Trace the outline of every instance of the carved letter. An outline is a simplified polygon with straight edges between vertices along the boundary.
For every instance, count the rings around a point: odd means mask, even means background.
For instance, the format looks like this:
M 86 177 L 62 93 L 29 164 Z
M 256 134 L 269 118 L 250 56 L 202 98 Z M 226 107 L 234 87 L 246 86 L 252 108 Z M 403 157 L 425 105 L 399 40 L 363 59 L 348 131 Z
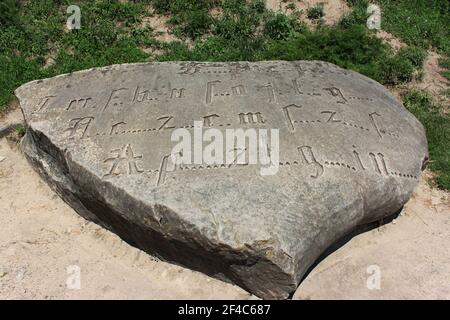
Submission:
M 213 122 L 212 119 L 220 116 L 216 114 L 212 114 L 210 115 L 204 116 L 203 119 L 203 126 L 205 127 L 209 127 L 213 126 Z
M 369 116 L 371 119 L 371 121 L 376 130 L 376 131 L 378 134 L 381 139 L 382 137 L 382 135 L 378 127 L 374 118 L 374 116 L 382 117 L 381 116 L 381 115 L 376 112 L 372 112 L 374 113 L 369 114 Z
M 261 113 L 260 112 L 252 113 L 254 112 L 250 112 L 246 113 L 241 113 L 239 114 L 240 124 L 248 124 L 265 123 Z
M 81 129 L 82 133 L 81 138 L 84 138 L 86 132 L 94 117 L 90 116 L 87 117 L 77 118 L 76 118 L 69 121 L 69 128 L 66 130 L 70 132 L 69 137 L 73 137 L 78 130 Z
M 122 121 L 123 122 L 119 122 L 111 126 L 110 135 L 111 135 L 116 132 L 115 130 L 119 125 L 126 124 L 126 123 Z
M 374 164 L 375 169 L 379 174 L 383 174 L 384 173 L 380 170 L 382 169 L 386 175 L 388 175 L 388 171 L 387 166 L 385 161 L 384 156 L 382 153 L 378 153 L 378 159 L 379 157 L 381 164 L 381 168 L 380 165 L 378 162 L 377 157 L 374 153 L 369 153 L 369 155 L 372 159 Z
M 341 101 L 338 101 L 338 103 L 346 103 L 347 101 L 347 100 L 344 96 L 340 89 L 336 87 L 332 87 L 328 88 L 324 88 L 324 90 L 326 90 L 330 92 L 330 94 L 334 97 L 338 97 L 342 99 Z
M 326 122 L 328 123 L 331 122 L 341 122 L 341 120 L 338 120 L 333 117 L 335 116 L 337 112 L 333 111 L 322 111 L 321 114 L 330 114 L 330 116 L 327 120 Z
M 118 166 L 123 163 L 126 166 L 125 173 L 131 174 L 134 173 L 141 173 L 144 171 L 138 167 L 137 161 L 142 158 L 142 155 L 135 156 L 130 144 L 126 144 L 120 149 L 116 149 L 111 151 L 111 153 L 115 154 L 113 157 L 107 158 L 104 162 L 112 161 L 113 163 L 109 171 L 105 176 L 118 175 L 122 172 L 118 170 Z
M 308 146 L 300 146 L 302 147 L 298 147 L 298 150 L 302 156 L 303 160 L 304 163 L 308 165 L 313 165 L 316 169 L 316 170 L 315 174 L 311 175 L 312 178 L 316 179 L 322 175 L 324 171 L 323 166 L 317 161 L 313 152 L 312 147 Z
M 286 118 L 286 120 L 290 129 L 294 132 L 295 130 L 294 124 L 290 114 L 289 112 L 289 108 L 300 108 L 302 107 L 294 104 L 292 104 L 284 107 L 283 108 L 283 112 Z
M 162 123 L 162 124 L 158 129 L 158 130 L 167 129 L 172 129 L 176 127 L 172 126 L 167 126 L 167 125 L 173 118 L 173 116 L 165 116 L 157 119 L 158 121 L 163 120 Z
M 213 92 L 214 85 L 221 82 L 220 80 L 215 80 L 207 83 L 206 98 L 206 104 L 210 104 L 212 102 Z
M 37 111 L 41 111 L 46 105 L 48 101 L 52 98 L 57 97 L 53 95 L 49 95 L 51 96 L 46 96 L 39 100 L 39 101 L 36 107 Z
M 121 88 L 113 90 L 112 90 L 110 95 L 106 103 L 103 108 L 103 111 L 105 111 L 108 107 L 110 105 L 111 101 L 118 98 L 115 94 L 115 93 L 123 90 L 127 90 L 127 88 Z M 116 105 L 115 103 L 114 105 Z

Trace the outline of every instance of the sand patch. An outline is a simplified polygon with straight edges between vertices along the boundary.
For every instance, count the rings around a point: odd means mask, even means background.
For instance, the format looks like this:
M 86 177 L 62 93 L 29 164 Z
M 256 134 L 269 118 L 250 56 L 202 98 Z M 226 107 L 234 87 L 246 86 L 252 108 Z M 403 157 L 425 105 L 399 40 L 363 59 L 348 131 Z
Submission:
M 324 11 L 324 15 L 323 20 L 326 25 L 332 25 L 336 23 L 345 15 L 350 12 L 350 10 L 346 2 L 342 0 L 293 0 L 284 2 L 280 0 L 266 0 L 266 7 L 271 10 L 276 11 L 280 10 L 289 12 L 290 14 L 290 10 L 286 8 L 288 8 L 290 3 L 294 4 L 295 8 L 299 10 L 303 10 L 304 14 L 303 13 L 302 17 L 308 24 L 312 21 L 306 18 L 306 13 L 307 9 L 315 6 L 323 2 Z

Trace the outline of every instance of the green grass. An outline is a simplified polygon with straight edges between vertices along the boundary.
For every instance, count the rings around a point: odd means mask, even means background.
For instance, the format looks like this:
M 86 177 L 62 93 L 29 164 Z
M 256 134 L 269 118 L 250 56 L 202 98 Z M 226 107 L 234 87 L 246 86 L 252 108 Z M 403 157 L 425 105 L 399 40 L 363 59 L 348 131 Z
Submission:
M 379 0 L 383 12 L 382 21 L 382 28 L 400 38 L 408 45 L 418 47 L 425 49 L 435 48 L 439 53 L 448 58 L 450 57 L 450 1 L 440 0 Z M 442 74 L 449 79 L 450 73 L 450 65 L 444 63 L 440 65 L 446 69 Z
M 450 79 L 449 40 L 449 5 L 448 1 L 428 0 L 379 0 L 383 10 L 383 27 L 406 42 L 409 46 L 396 53 L 366 28 L 368 0 L 347 0 L 352 10 L 335 26 L 326 26 L 320 22 L 324 14 L 322 6 L 313 7 L 305 13 L 295 10 L 289 15 L 281 11 L 273 12 L 266 9 L 263 0 L 136 0 L 123 2 L 116 0 L 79 0 L 75 2 L 81 9 L 81 30 L 63 31 L 67 18 L 66 7 L 74 2 L 70 0 L 1 0 L 0 5 L 0 104 L 0 111 L 4 110 L 13 97 L 14 89 L 28 81 L 83 69 L 119 63 L 150 61 L 193 60 L 203 61 L 312 60 L 324 60 L 366 75 L 386 85 L 396 85 L 410 81 L 414 73 L 420 71 L 427 49 L 433 45 L 444 57 L 440 63 L 446 69 L 442 74 Z M 424 121 L 428 122 L 427 129 L 431 135 L 429 139 L 433 163 L 431 169 L 440 172 L 437 185 L 449 189 L 445 174 L 445 149 L 438 144 L 444 138 L 433 131 L 432 124 L 447 119 L 421 95 L 412 93 L 404 98 L 409 107 Z M 162 43 L 156 40 L 153 29 L 142 26 L 142 19 L 148 15 L 148 4 L 153 6 L 157 13 L 171 16 L 168 22 L 173 32 L 180 40 L 169 43 Z M 319 21 L 315 30 L 310 30 L 302 20 L 306 16 Z M 158 49 L 162 54 L 154 55 L 143 52 L 144 48 Z M 211 9 L 219 10 L 221 14 L 215 17 L 210 14 Z
M 0 110 L 4 109 L 13 96 L 13 90 L 20 85 L 31 80 L 92 67 L 118 63 L 144 61 L 150 57 L 139 48 L 153 42 L 151 30 L 141 30 L 133 31 L 132 26 L 138 24 L 141 18 L 146 14 L 144 3 L 120 3 L 116 1 L 97 1 L 92 6 L 91 1 L 78 1 L 82 14 L 82 29 L 69 32 L 64 32 L 63 28 L 68 16 L 64 10 L 73 2 L 66 0 L 53 0 L 27 1 L 25 5 L 18 6 L 17 1 L 7 0 L 9 10 L 0 12 L 0 63 L 2 67 L 0 71 Z M 49 57 L 53 57 L 55 63 L 47 68 L 43 67 Z
M 448 55 L 450 52 L 450 30 L 449 26 L 450 16 L 450 2 L 443 0 L 379 0 L 383 12 L 382 19 L 382 28 L 400 38 L 409 45 L 418 46 L 426 49 L 433 47 Z
M 449 80 L 450 80 L 450 57 L 443 57 L 445 58 L 441 58 L 439 62 L 442 68 L 443 66 L 444 70 L 444 71 L 441 72 L 442 75 Z
M 308 18 L 313 20 L 317 20 L 323 17 L 324 17 L 325 13 L 324 12 L 324 7 L 323 3 L 318 3 L 318 4 L 314 6 L 307 9 L 307 16 Z
M 263 0 L 154 0 L 121 2 L 114 0 L 78 1 L 82 14 L 80 30 L 65 32 L 63 28 L 67 17 L 65 10 L 72 0 L 34 0 L 23 2 L 4 0 L 0 17 L 0 62 L 3 66 L 0 72 L 0 109 L 4 109 L 13 96 L 13 90 L 27 81 L 92 67 L 119 63 L 155 60 L 193 60 L 216 61 L 285 59 L 290 60 L 313 59 L 325 60 L 363 73 L 385 84 L 395 84 L 409 81 L 418 65 L 416 61 L 419 57 L 414 53 L 395 55 L 364 27 L 366 15 L 358 8 L 338 26 L 332 28 L 320 26 L 314 31 L 309 30 L 298 18 L 301 13 L 297 12 L 291 16 L 266 10 Z M 156 41 L 152 29 L 140 27 L 141 19 L 148 14 L 146 7 L 150 2 L 159 14 L 172 14 L 169 22 L 173 27 L 173 31 L 180 39 L 191 39 L 193 47 L 189 48 L 182 42 L 164 44 Z M 158 57 L 152 56 L 143 51 L 144 46 L 163 50 L 164 54 Z M 208 12 L 214 8 L 219 8 L 223 13 L 218 17 L 212 17 Z M 55 64 L 45 66 L 50 57 Z
M 22 137 L 24 136 L 26 132 L 26 128 L 21 124 L 19 125 L 15 128 L 15 131 L 18 136 L 18 137 Z
M 430 160 L 428 167 L 437 175 L 433 179 L 433 183 L 440 188 L 450 190 L 450 118 L 449 114 L 443 112 L 441 107 L 432 103 L 430 95 L 425 92 L 419 91 L 409 91 L 403 95 L 404 104 L 419 120 L 425 126 L 429 146 Z

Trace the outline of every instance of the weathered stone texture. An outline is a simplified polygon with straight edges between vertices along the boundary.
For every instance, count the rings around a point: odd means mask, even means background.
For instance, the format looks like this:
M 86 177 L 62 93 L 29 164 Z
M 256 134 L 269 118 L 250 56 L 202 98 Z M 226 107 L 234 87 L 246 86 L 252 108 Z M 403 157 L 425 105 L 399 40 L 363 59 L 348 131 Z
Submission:
M 28 159 L 60 196 L 68 202 L 83 216 L 113 231 L 129 242 L 156 256 L 234 283 L 263 298 L 285 298 L 294 291 L 305 272 L 328 246 L 360 225 L 375 221 L 398 211 L 410 197 L 428 156 L 424 127 L 383 86 L 366 77 L 323 62 L 293 62 L 269 61 L 256 63 L 155 63 L 120 65 L 83 71 L 25 84 L 16 91 L 28 126 L 23 148 Z M 228 128 L 253 128 L 280 129 L 280 168 L 276 175 L 261 176 L 258 165 L 232 165 L 220 166 L 194 165 L 174 166 L 169 157 L 174 143 L 170 140 L 171 132 L 177 128 L 193 129 L 193 121 L 203 121 L 204 125 L 223 131 Z

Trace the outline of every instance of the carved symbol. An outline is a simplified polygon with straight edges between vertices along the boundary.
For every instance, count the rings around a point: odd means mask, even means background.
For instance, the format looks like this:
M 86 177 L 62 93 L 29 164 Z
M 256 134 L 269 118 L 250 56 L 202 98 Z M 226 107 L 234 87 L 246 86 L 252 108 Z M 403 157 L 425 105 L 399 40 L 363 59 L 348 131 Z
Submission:
M 77 118 L 69 120 L 69 127 L 66 131 L 70 131 L 69 137 L 73 137 L 80 128 L 82 131 L 81 139 L 84 138 L 86 132 L 91 123 L 94 118 L 95 117 L 89 116 L 87 117 Z
M 300 108 L 302 107 L 294 104 L 293 104 L 283 107 L 283 112 L 286 118 L 288 125 L 293 133 L 295 130 L 295 129 L 293 121 L 289 112 L 289 108 Z
M 176 127 L 172 126 L 167 126 L 167 125 L 173 118 L 173 116 L 165 116 L 157 119 L 158 121 L 163 120 L 162 122 L 163 122 L 161 126 L 157 129 L 159 130 L 166 129 L 172 129 Z
M 130 144 L 126 144 L 120 149 L 116 149 L 111 151 L 110 153 L 116 154 L 112 157 L 108 158 L 103 162 L 106 162 L 112 161 L 113 163 L 109 171 L 105 176 L 117 175 L 121 173 L 119 165 L 125 164 L 126 170 L 125 172 L 129 174 L 136 173 L 141 173 L 144 171 L 138 167 L 137 160 L 142 159 L 142 155 L 135 156 Z
M 329 88 L 324 88 L 324 90 L 329 91 L 332 96 L 334 97 L 338 97 L 342 99 L 344 101 L 338 101 L 338 103 L 346 103 L 347 101 L 347 100 L 344 96 L 340 89 L 336 87 L 331 87 Z
M 362 161 L 360 156 L 358 152 L 355 150 L 354 149 L 353 153 L 359 165 L 362 170 L 365 170 L 365 168 Z M 353 148 L 355 148 L 357 147 L 353 145 Z
M 103 108 L 103 111 L 105 111 L 109 106 L 112 100 L 119 98 L 119 97 L 115 95 L 115 93 L 123 90 L 127 90 L 127 88 L 118 88 L 120 89 L 116 89 L 112 90 L 110 95 L 106 103 Z M 116 105 L 117 105 L 117 103 L 113 104 Z
M 126 123 L 122 121 L 123 122 L 119 122 L 115 124 L 114 124 L 111 126 L 110 135 L 114 134 L 112 133 L 116 133 L 118 132 L 114 130 L 120 125 L 126 124 Z
M 300 89 L 300 85 L 298 83 L 297 79 L 293 79 L 295 80 L 292 80 L 293 87 L 295 91 L 295 93 L 299 94 L 303 94 L 303 93 Z
M 381 139 L 382 137 L 381 131 L 380 131 L 374 118 L 374 116 L 382 117 L 381 116 L 381 115 L 376 112 L 372 112 L 374 113 L 369 114 L 369 116 L 371 119 L 371 121 L 378 134 Z
M 173 88 L 171 91 L 170 99 L 171 98 L 183 98 L 184 96 L 184 94 L 185 88 L 181 88 L 179 89 L 177 88 Z
M 238 74 L 242 73 L 243 72 L 248 71 L 250 70 L 250 66 L 248 64 L 234 63 L 230 63 L 229 67 L 229 71 L 231 75 L 231 79 L 236 79 Z
M 46 96 L 39 100 L 39 101 L 35 108 L 38 110 L 36 111 L 41 111 L 47 104 L 50 99 L 55 97 L 57 96 L 51 95 L 47 96 Z
M 213 122 L 212 119 L 220 116 L 216 114 L 212 114 L 210 115 L 204 116 L 203 119 L 203 126 L 205 127 L 209 127 L 213 126 Z
M 334 116 L 335 116 L 337 112 L 333 111 L 322 111 L 321 114 L 330 114 L 330 116 L 327 120 L 326 122 L 328 123 L 331 122 L 341 122 L 341 120 L 335 119 Z
M 272 84 L 270 83 L 263 87 L 267 88 L 268 98 L 268 102 L 273 103 L 277 102 L 276 101 L 276 97 L 274 88 Z
M 207 83 L 206 98 L 206 104 L 210 104 L 212 102 L 213 94 L 213 89 L 215 85 L 216 84 L 222 82 L 219 80 L 215 80 Z
M 388 172 L 387 166 L 385 161 L 384 156 L 382 153 L 378 153 L 376 157 L 375 153 L 369 153 L 369 155 L 372 159 L 374 164 L 375 169 L 379 174 L 383 174 L 384 173 L 380 170 L 383 169 L 383 170 L 386 175 L 390 174 Z M 381 164 L 381 168 L 377 158 L 377 156 L 380 160 Z
M 246 93 L 246 91 L 245 86 L 241 85 L 237 85 L 237 86 L 232 87 L 232 91 L 233 95 L 239 96 L 241 95 L 245 95 Z
M 71 107 L 75 104 L 75 105 L 80 107 L 80 108 L 84 108 L 86 107 L 88 102 L 93 99 L 90 97 L 88 98 L 84 98 L 71 100 L 66 110 L 70 110 Z M 80 105 L 81 103 L 81 106 Z
M 200 71 L 200 69 L 201 63 L 195 62 L 188 62 L 181 67 L 181 70 L 180 74 L 187 74 L 191 75 L 196 73 Z
M 171 155 L 166 155 L 162 158 L 160 167 L 158 177 L 156 184 L 156 186 L 158 186 L 165 183 L 166 177 L 166 173 L 175 171 L 177 169 L 177 165 L 176 164 L 179 160 L 178 156 L 182 156 L 181 153 L 176 153 L 178 154 L 173 154 L 175 158 L 175 162 L 176 162 L 171 169 L 168 169 L 169 159 L 170 158 L 172 158 Z
M 238 165 L 242 166 L 246 166 L 249 165 L 248 161 L 249 160 L 245 159 L 245 155 L 247 148 L 235 148 L 231 150 L 235 156 L 234 160 L 228 165 L 228 168 L 234 167 Z M 246 161 L 243 164 L 242 162 L 242 158 L 243 156 Z
M 164 156 L 161 162 L 158 178 L 156 185 L 159 186 L 159 185 L 164 183 L 165 181 L 166 172 L 169 155 L 165 155 L 167 156 Z
M 150 90 L 144 90 L 140 91 L 140 87 L 138 86 L 137 86 L 135 91 L 134 94 L 132 101 L 142 102 L 145 100 L 157 100 L 157 98 L 153 98 L 151 95 L 151 94 Z M 164 86 L 163 87 L 164 89 Z
M 324 171 L 323 166 L 316 160 L 312 147 L 308 146 L 300 146 L 302 147 L 298 147 L 298 150 L 302 156 L 304 163 L 308 165 L 313 165 L 316 169 L 316 170 L 315 174 L 311 175 L 312 178 L 316 179 L 322 175 Z
M 260 112 L 252 113 L 254 112 L 249 112 L 247 113 L 239 113 L 240 124 L 248 124 L 265 123 L 265 121 L 263 118 L 262 114 Z

